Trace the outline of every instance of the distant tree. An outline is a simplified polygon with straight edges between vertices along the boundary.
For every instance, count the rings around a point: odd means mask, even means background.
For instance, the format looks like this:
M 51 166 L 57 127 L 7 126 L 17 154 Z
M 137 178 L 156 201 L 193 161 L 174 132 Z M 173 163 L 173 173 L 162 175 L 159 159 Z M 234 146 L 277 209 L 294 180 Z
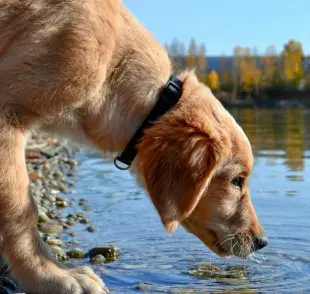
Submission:
M 288 84 L 294 86 L 298 87 L 300 82 L 304 78 L 305 74 L 303 63 L 304 58 L 303 55 L 303 51 L 301 43 L 293 40 L 291 40 L 286 44 L 285 44 L 283 52 L 283 56 L 284 68 L 285 78 Z
M 222 56 L 220 63 L 220 73 L 219 71 L 220 79 L 221 89 L 227 91 L 231 91 L 232 89 L 232 82 L 233 84 L 232 77 L 232 69 L 229 67 L 227 58 L 223 57 Z
M 166 45 L 167 49 L 168 47 L 168 52 L 170 57 L 173 62 L 174 67 L 176 71 L 180 71 L 182 69 L 186 66 L 185 59 L 185 52 L 184 43 L 180 42 L 177 38 L 174 38 L 170 45 Z
M 186 63 L 186 59 L 185 46 L 183 42 L 180 42 L 179 45 L 179 54 L 178 65 L 179 69 L 183 69 L 185 68 L 187 64 Z
M 197 63 L 197 74 L 198 78 L 200 81 L 205 83 L 206 81 L 206 75 L 207 63 L 206 52 L 206 48 L 204 44 L 202 43 L 200 46 L 199 51 Z
M 263 85 L 263 74 L 259 64 L 257 48 L 254 48 L 253 50 L 252 67 L 254 70 L 254 91 L 257 96 L 259 94 L 259 90 Z
M 180 43 L 178 39 L 176 38 L 174 38 L 170 45 L 169 50 L 169 52 L 170 56 L 175 57 L 179 56 L 180 54 Z
M 235 99 L 237 98 L 238 88 L 239 90 L 240 78 L 240 61 L 242 56 L 243 50 L 243 48 L 239 46 L 238 46 L 234 48 L 233 59 L 233 94 L 232 98 Z
M 196 43 L 194 39 L 191 39 L 189 46 L 188 53 L 187 62 L 187 66 L 192 69 L 196 68 L 196 65 L 197 47 Z
M 261 70 L 258 65 L 257 58 L 257 54 L 255 50 L 252 52 L 250 48 L 242 48 L 240 50 L 238 66 L 239 75 L 240 83 L 240 89 L 244 92 L 253 94 L 254 93 L 258 94 L 259 89 L 262 85 L 262 74 Z
M 207 79 L 207 81 L 208 85 L 213 92 L 216 92 L 220 90 L 220 78 L 218 73 L 214 70 L 213 70 L 208 74 Z
M 276 53 L 276 49 L 275 46 L 271 45 L 267 47 L 265 56 L 263 56 L 262 61 L 262 68 L 263 80 L 264 86 L 272 86 L 276 84 L 276 79 L 277 73 L 280 69 L 280 65 L 278 61 L 279 59 Z

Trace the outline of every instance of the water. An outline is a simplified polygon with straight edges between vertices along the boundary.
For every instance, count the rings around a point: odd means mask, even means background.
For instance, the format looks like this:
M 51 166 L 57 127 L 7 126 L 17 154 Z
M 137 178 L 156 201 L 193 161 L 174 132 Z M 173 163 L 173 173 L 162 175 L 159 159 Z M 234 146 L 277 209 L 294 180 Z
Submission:
M 145 192 L 138 188 L 129 173 L 119 171 L 111 164 L 92 154 L 83 154 L 79 157 L 84 162 L 79 171 L 79 177 L 75 197 L 88 199 L 92 209 L 89 213 L 89 217 L 94 225 L 98 227 L 99 231 L 92 233 L 85 232 L 85 226 L 76 228 L 81 246 L 87 249 L 97 246 L 111 244 L 121 247 L 121 259 L 111 264 L 94 266 L 95 271 L 100 274 L 112 293 L 142 293 L 136 287 L 141 284 L 147 284 L 147 292 L 160 293 L 310 293 L 310 194 L 310 112 L 297 109 L 283 110 L 256 110 L 246 109 L 230 111 L 242 126 L 252 143 L 256 161 L 251 183 L 253 204 L 269 238 L 269 245 L 250 260 L 224 259 L 219 258 L 207 248 L 195 237 L 180 228 L 171 238 L 164 230 L 157 214 Z M 191 269 L 208 264 L 215 265 L 224 268 L 228 265 L 243 265 L 248 273 L 247 279 L 221 279 L 193 276 L 188 273 Z

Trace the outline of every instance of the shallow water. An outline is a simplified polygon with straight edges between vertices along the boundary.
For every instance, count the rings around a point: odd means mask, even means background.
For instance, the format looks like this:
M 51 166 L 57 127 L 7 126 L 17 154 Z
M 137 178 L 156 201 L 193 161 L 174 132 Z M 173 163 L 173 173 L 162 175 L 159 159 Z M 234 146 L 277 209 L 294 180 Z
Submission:
M 310 112 L 296 109 L 286 110 L 231 110 L 236 120 L 242 125 L 252 144 L 256 160 L 253 176 L 251 181 L 252 197 L 255 208 L 269 239 L 269 245 L 250 260 L 224 259 L 219 258 L 207 248 L 195 237 L 180 229 L 170 238 L 164 230 L 156 212 L 147 196 L 135 183 L 134 179 L 126 172 L 117 171 L 110 162 L 105 162 L 94 154 L 83 154 L 79 157 L 83 162 L 79 171 L 77 188 L 73 196 L 79 198 L 87 198 L 92 209 L 88 215 L 92 223 L 100 229 L 94 233 L 85 232 L 85 226 L 79 226 L 75 229 L 80 246 L 85 249 L 113 244 L 121 248 L 121 257 L 118 261 L 105 265 L 94 266 L 96 272 L 100 273 L 112 293 L 141 293 L 136 287 L 142 284 L 146 292 L 159 293 L 299 293 L 310 292 L 310 194 Z M 223 268 L 234 265 L 243 265 L 247 273 L 246 279 L 198 277 L 189 274 L 190 270 L 206 264 L 213 265 Z

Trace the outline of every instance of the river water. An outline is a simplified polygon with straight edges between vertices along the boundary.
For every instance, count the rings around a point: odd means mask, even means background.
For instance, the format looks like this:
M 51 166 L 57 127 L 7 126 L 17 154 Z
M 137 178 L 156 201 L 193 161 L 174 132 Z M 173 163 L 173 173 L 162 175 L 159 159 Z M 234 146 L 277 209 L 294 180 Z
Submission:
M 252 145 L 255 156 L 255 165 L 251 183 L 252 197 L 255 208 L 269 239 L 269 245 L 249 260 L 221 259 L 204 246 L 197 238 L 180 229 L 170 238 L 163 228 L 158 215 L 144 191 L 139 188 L 129 173 L 119 171 L 109 162 L 105 162 L 97 155 L 85 152 L 80 155 L 82 162 L 78 175 L 78 183 L 73 197 L 87 199 L 92 208 L 88 215 L 92 223 L 98 228 L 98 232 L 88 233 L 82 225 L 76 228 L 77 240 L 81 242 L 80 247 L 87 249 L 98 246 L 115 245 L 121 248 L 121 259 L 109 264 L 93 266 L 96 272 L 100 274 L 112 293 L 139 293 L 143 290 L 149 293 L 310 293 L 310 151 L 310 112 L 298 109 L 273 110 L 234 109 L 230 111 L 246 132 Z M 241 265 L 246 274 L 243 278 L 223 276 L 197 276 L 190 274 L 191 270 L 206 265 L 216 266 L 224 271 L 230 266 Z M 80 266 L 88 262 L 77 261 Z

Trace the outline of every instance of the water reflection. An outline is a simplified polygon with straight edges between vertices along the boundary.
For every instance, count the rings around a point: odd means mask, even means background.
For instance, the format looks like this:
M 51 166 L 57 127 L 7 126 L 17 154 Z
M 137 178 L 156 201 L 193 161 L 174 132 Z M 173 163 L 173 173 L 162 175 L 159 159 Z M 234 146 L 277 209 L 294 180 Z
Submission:
M 231 110 L 232 114 L 240 124 L 251 142 L 254 154 L 262 158 L 271 158 L 265 162 L 269 166 L 277 165 L 276 158 L 284 158 L 284 164 L 288 169 L 287 181 L 303 181 L 305 176 L 301 173 L 296 175 L 295 173 L 304 171 L 305 167 L 305 157 L 306 153 L 310 148 L 310 137 L 307 132 L 307 127 L 310 123 L 309 111 L 300 109 L 272 110 L 239 109 Z

